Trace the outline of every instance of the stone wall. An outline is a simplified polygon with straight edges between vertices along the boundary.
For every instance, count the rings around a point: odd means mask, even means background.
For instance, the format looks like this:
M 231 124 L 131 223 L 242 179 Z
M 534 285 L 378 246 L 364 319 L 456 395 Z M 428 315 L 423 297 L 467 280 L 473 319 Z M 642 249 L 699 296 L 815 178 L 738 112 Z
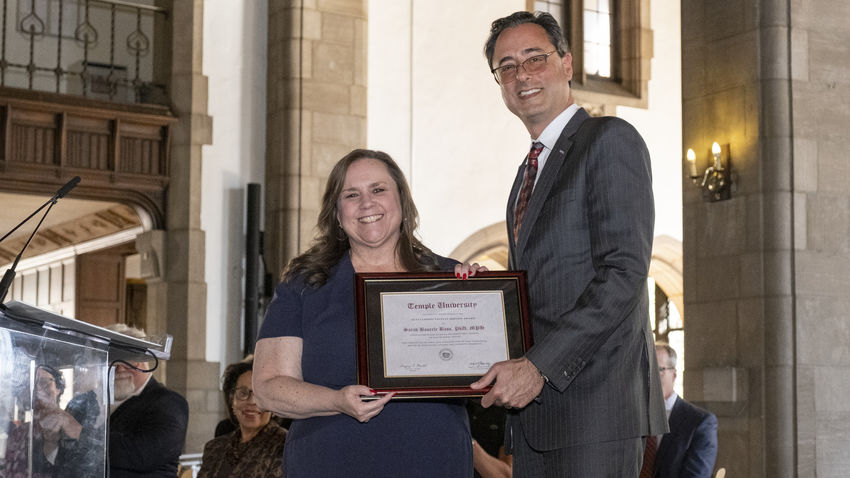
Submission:
M 166 231 L 153 231 L 142 236 L 141 242 L 150 247 L 154 255 L 164 259 L 160 277 L 148 279 L 148 333 L 157 334 L 168 333 L 174 337 L 171 357 L 158 376 L 164 376 L 168 387 L 182 394 L 188 400 L 190 411 L 185 453 L 200 453 L 205 442 L 212 438 L 215 425 L 224 415 L 219 390 L 219 363 L 206 361 L 206 328 L 205 235 L 200 225 L 202 146 L 211 143 L 212 119 L 207 114 L 207 82 L 202 70 L 203 0 L 173 2 L 171 9 L 170 90 L 173 111 L 179 120 L 172 126 L 171 154 L 173 158 L 169 178 Z
M 710 1 L 682 2 L 682 43 L 683 147 L 695 149 L 700 174 L 710 163 L 711 143 L 729 144 L 732 163 L 737 175 L 731 200 L 712 203 L 704 202 L 701 191 L 687 178 L 683 178 L 683 235 L 686 369 L 684 375 L 684 393 L 687 398 L 712 410 L 720 420 L 718 466 L 726 467 L 731 477 L 763 476 L 758 471 L 764 466 L 762 426 L 764 378 L 764 317 L 762 208 L 764 199 L 759 168 L 760 135 L 758 50 L 759 24 L 756 0 L 726 2 L 716 9 Z
M 849 128 L 847 81 L 850 8 L 842 1 L 682 1 L 683 147 L 695 149 L 700 172 L 708 165 L 710 143 L 728 144 L 736 183 L 731 200 L 712 203 L 704 202 L 699 190 L 683 177 L 684 218 L 685 344 L 688 360 L 685 376 L 685 395 L 715 412 L 720 420 L 718 465 L 737 477 L 844 476 L 850 459 L 850 408 L 839 398 L 848 395 L 850 284 L 847 279 L 850 223 L 848 168 L 841 142 Z
M 272 272 L 278 273 L 290 258 L 308 247 L 313 237 L 321 198 L 326 178 L 336 161 L 353 149 L 366 146 L 366 27 L 367 5 L 365 0 L 299 0 L 286 2 L 269 2 L 268 91 L 266 174 L 267 187 L 266 208 L 267 261 Z
M 791 2 L 791 95 L 794 168 L 794 228 L 795 248 L 793 278 L 796 294 L 794 305 L 796 343 L 796 439 L 799 476 L 846 476 L 850 467 L 850 352 L 850 224 L 850 161 L 846 150 L 850 124 L 850 3 L 840 0 Z

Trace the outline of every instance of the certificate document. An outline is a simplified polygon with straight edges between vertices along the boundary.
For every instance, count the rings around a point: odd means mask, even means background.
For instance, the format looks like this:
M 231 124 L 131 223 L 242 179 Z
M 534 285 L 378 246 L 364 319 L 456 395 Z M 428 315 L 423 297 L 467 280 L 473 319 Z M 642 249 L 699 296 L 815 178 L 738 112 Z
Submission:
M 398 377 L 415 377 L 460 375 L 464 376 L 484 374 L 494 363 L 509 359 L 508 341 L 505 320 L 504 300 L 502 291 L 430 293 L 424 292 L 386 292 L 381 294 L 381 305 L 385 376 L 389 378 Z
M 357 352 L 357 383 L 365 385 L 376 391 L 374 398 L 386 393 L 394 393 L 394 399 L 457 396 L 482 396 L 488 389 L 472 390 L 469 386 L 498 362 L 522 357 L 532 344 L 531 329 L 528 319 L 526 276 L 524 271 L 480 272 L 468 280 L 458 280 L 453 273 L 439 272 L 411 273 L 357 273 L 355 277 Z

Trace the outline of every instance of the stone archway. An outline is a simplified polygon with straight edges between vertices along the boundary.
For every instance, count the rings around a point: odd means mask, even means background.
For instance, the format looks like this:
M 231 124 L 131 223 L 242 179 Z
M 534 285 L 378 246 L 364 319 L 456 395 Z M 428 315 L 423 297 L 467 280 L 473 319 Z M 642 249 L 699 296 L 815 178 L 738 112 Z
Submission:
M 649 275 L 675 305 L 684 320 L 682 254 L 682 242 L 666 235 L 659 235 L 654 240 Z M 492 269 L 506 269 L 508 262 L 508 240 L 505 222 L 502 221 L 483 228 L 473 233 L 450 253 L 450 257 L 463 261 L 477 262 L 483 264 Z
M 652 253 L 652 259 L 650 264 L 649 275 L 675 305 L 683 320 L 685 315 L 683 297 L 683 261 L 682 242 L 666 235 L 661 235 L 654 238 Z
M 506 269 L 508 265 L 508 237 L 505 222 L 501 221 L 485 227 L 473 233 L 452 251 L 449 256 L 460 261 L 477 262 L 486 266 L 492 270 Z

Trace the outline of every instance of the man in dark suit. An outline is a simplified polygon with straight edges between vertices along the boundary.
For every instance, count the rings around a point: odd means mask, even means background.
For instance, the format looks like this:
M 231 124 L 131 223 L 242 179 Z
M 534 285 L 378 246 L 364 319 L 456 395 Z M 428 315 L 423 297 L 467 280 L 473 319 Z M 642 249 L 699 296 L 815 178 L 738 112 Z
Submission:
M 711 478 L 717 454 L 717 429 L 718 423 L 715 415 L 708 411 L 690 404 L 677 395 L 674 390 L 674 383 L 677 376 L 676 369 L 677 353 L 669 344 L 659 343 L 655 347 L 669 424 L 670 432 L 660 437 L 653 476 L 657 478 Z
M 151 372 L 145 372 L 152 364 L 144 362 L 117 363 L 114 368 L 114 401 L 109 419 L 108 448 L 110 478 L 137 477 L 173 477 L 177 475 L 179 460 L 184 444 L 188 422 L 188 403 L 181 395 L 168 389 L 153 378 Z M 108 328 L 138 338 L 145 338 L 144 332 L 119 324 Z
M 534 344 L 525 357 L 495 364 L 473 387 L 494 386 L 481 400 L 484 407 L 496 404 L 509 409 L 506 430 L 506 450 L 514 455 L 514 477 L 595 476 L 637 477 L 643 454 L 643 437 L 666 432 L 666 423 L 648 316 L 647 278 L 653 234 L 654 214 L 649 154 L 642 139 L 632 126 L 616 117 L 592 118 L 574 103 L 571 90 L 572 58 L 556 21 L 547 13 L 518 12 L 494 22 L 484 51 L 507 108 L 523 122 L 532 138 L 532 149 L 518 172 L 507 205 L 510 268 L 527 270 Z

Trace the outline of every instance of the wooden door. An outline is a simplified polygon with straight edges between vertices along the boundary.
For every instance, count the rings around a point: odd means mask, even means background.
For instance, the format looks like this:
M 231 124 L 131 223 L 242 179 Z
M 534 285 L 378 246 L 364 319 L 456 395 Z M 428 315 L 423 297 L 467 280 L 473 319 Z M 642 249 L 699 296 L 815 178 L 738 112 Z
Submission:
M 126 283 L 125 276 L 125 256 L 132 251 L 132 245 L 125 245 L 77 256 L 76 305 L 76 318 L 100 326 L 105 326 L 115 323 L 124 322 L 125 314 Z

